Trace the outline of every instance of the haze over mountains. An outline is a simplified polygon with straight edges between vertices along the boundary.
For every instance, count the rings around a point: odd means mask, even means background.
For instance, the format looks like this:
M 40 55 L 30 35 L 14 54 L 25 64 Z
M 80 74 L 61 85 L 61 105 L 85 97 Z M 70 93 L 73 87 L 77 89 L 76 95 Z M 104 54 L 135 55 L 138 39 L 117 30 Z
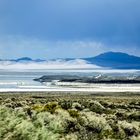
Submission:
M 51 68 L 57 69 L 62 68 L 62 69 L 65 68 L 97 68 L 95 69 L 103 68 L 122 69 L 140 69 L 140 57 L 138 57 L 119 52 L 108 52 L 104 53 L 94 57 L 84 58 L 76 59 L 78 58 L 67 59 L 69 58 L 64 59 L 60 59 L 46 60 L 38 59 L 34 60 L 28 57 L 26 57 L 15 59 L 0 60 L 0 69 L 7 68 L 13 68 L 18 66 L 19 68 L 23 68 L 26 64 L 26 67 L 35 68 L 39 69 L 40 68 L 44 69 Z

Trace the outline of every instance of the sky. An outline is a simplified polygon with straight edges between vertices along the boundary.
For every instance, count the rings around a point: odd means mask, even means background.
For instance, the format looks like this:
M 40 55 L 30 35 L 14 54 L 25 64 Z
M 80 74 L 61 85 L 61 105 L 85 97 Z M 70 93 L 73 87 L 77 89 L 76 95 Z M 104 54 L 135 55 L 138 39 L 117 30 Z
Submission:
M 109 51 L 123 52 L 138 56 L 140 56 L 140 0 L 0 0 L 0 58 L 3 59 L 15 58 L 24 57 L 30 57 L 34 59 L 40 58 L 41 59 L 66 58 L 76 58 L 91 57 Z

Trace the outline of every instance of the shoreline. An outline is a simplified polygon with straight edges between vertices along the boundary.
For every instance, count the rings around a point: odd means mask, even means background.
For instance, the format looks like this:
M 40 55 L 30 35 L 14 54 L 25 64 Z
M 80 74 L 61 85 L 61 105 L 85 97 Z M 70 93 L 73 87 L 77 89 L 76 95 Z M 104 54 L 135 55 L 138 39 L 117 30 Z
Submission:
M 24 89 L 14 88 L 4 88 L 0 89 L 0 93 L 15 92 L 79 92 L 98 93 L 96 92 L 101 93 L 121 93 L 119 92 L 124 93 L 128 92 L 139 93 L 140 95 L 140 87 L 124 87 L 126 88 L 119 87 L 121 88 L 117 87 L 119 88 L 114 87 L 110 88 L 110 87 L 103 88 L 99 87 L 101 88 L 96 89 L 98 88 L 94 89 L 95 88 L 54 88 L 38 89 L 28 88 Z

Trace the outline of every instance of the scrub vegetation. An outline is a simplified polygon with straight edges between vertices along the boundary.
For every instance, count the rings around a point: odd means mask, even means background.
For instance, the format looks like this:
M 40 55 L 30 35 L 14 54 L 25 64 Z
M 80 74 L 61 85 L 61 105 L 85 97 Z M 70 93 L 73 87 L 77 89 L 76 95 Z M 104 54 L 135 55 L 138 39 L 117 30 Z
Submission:
M 8 93 L 4 94 L 0 94 L 0 139 L 3 140 L 140 140 L 140 96 L 105 96 L 100 96 L 89 94 L 72 94 L 68 93 L 62 94 L 38 93 L 17 93 L 13 94 Z

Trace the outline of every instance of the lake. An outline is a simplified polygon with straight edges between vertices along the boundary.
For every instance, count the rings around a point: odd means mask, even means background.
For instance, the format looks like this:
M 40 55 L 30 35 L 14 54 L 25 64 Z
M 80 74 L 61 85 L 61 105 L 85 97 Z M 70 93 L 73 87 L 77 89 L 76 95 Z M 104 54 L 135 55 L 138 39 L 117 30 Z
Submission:
M 56 69 L 54 70 L 0 70 L 0 91 L 5 91 L 5 89 L 9 89 L 8 91 L 10 91 L 10 89 L 26 89 L 26 90 L 31 89 L 34 91 L 40 91 L 38 90 L 44 91 L 47 89 L 53 90 L 51 89 L 57 89 L 57 87 L 43 85 L 40 83 L 33 80 L 33 79 L 38 78 L 44 75 L 54 75 L 63 74 L 72 75 L 93 76 L 101 74 L 104 75 L 112 75 L 127 76 L 132 75 L 130 76 L 136 75 L 140 75 L 140 71 L 130 70 L 101 70 L 89 69 L 85 69 L 73 70 L 75 69 L 68 70 L 60 69 L 62 70 Z

